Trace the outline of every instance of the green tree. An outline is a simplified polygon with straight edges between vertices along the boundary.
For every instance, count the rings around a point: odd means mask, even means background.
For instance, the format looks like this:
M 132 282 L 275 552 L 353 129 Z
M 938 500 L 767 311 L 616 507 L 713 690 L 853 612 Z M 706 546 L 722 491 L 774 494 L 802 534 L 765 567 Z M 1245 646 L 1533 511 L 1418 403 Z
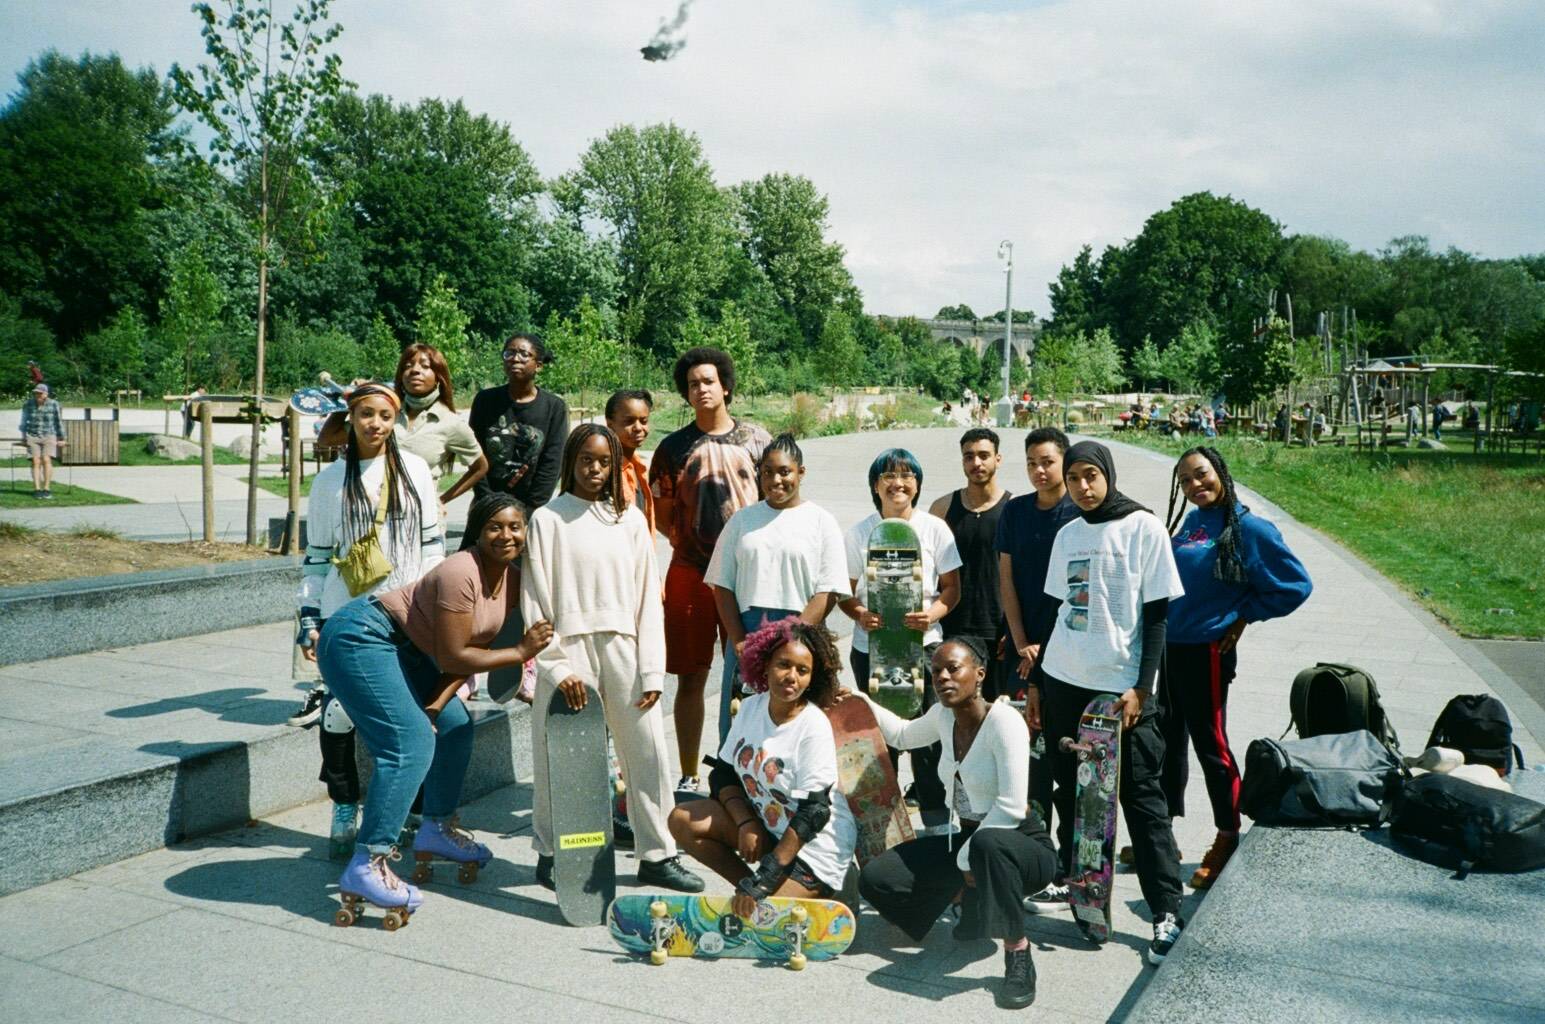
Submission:
M 53 335 L 45 324 L 24 314 L 21 303 L 13 297 L 0 291 L 0 394 L 8 397 L 23 396 L 33 387 L 27 365 L 28 359 L 37 361 L 48 379 L 57 380 L 64 364 L 57 352 Z
M 962 303 L 957 305 L 941 307 L 935 315 L 935 319 L 948 319 L 976 321 L 978 318 L 970 306 Z
M 1232 403 L 1249 403 L 1268 397 L 1292 382 L 1294 363 L 1293 342 L 1285 321 L 1278 317 L 1274 317 L 1257 329 L 1233 330 L 1224 335 L 1220 343 L 1220 360 L 1224 392 Z
M 585 298 L 602 310 L 615 310 L 621 284 L 617 250 L 613 240 L 589 237 L 578 223 L 565 216 L 539 223 L 536 250 L 531 259 L 527 279 L 534 293 L 538 321 L 543 322 L 554 312 L 566 316 L 576 310 Z
M 581 158 L 579 168 L 554 185 L 554 198 L 567 216 L 595 218 L 606 226 L 617 249 L 622 282 L 618 299 L 622 337 L 662 356 L 671 351 L 672 343 L 725 277 L 732 236 L 728 202 L 717 186 L 696 136 L 671 124 L 640 127 L 618 125 L 591 144 Z
M 974 391 L 982 391 L 983 366 L 981 357 L 968 343 L 958 347 L 955 352 L 959 367 L 959 377 L 963 386 L 968 386 Z
M 1063 266 L 1049 289 L 1051 312 L 1048 329 L 1063 333 L 1087 332 L 1104 323 L 1106 315 L 1103 306 L 1103 290 L 1099 266 L 1094 259 L 1091 247 L 1085 244 L 1080 250 L 1072 264 Z
M 373 378 L 383 380 L 392 379 L 404 348 L 383 313 L 377 312 L 371 323 L 362 347 L 363 373 Z
M 251 204 L 248 209 L 257 236 L 256 271 L 258 280 L 254 393 L 264 393 L 270 269 L 290 251 L 305 249 L 325 208 L 326 192 L 315 187 L 308 171 L 323 142 L 327 109 L 346 85 L 337 53 L 328 52 L 343 28 L 329 19 L 330 0 L 301 0 L 286 22 L 276 19 L 273 0 L 224 0 L 226 16 L 222 21 L 211 3 L 194 3 L 209 62 L 197 66 L 197 76 L 175 64 L 169 74 L 177 103 L 209 127 L 211 162 L 231 168 L 243 179 Z M 257 543 L 257 504 L 262 422 L 254 416 L 249 471 L 246 543 Z
M 224 289 L 205 261 L 201 245 L 191 245 L 177 254 L 173 262 L 170 282 L 161 304 L 160 321 L 157 329 L 159 356 L 156 369 L 158 382 L 168 390 L 184 393 L 196 385 L 212 383 L 201 378 L 209 373 L 216 340 L 221 333 L 222 315 L 226 302 Z
M 550 313 L 543 336 L 554 360 L 543 372 L 544 385 L 556 391 L 578 395 L 581 406 L 586 404 L 586 393 L 596 394 L 616 388 L 624 376 L 625 349 L 615 336 L 602 313 L 587 297 L 582 297 L 572 316 L 562 317 L 556 312 Z
M 822 327 L 818 343 L 812 355 L 812 367 L 822 382 L 834 390 L 856 384 L 864 366 L 864 354 L 858 345 L 851 320 L 845 312 L 836 309 L 828 315 Z
M 124 307 L 108 325 L 86 336 L 82 344 L 83 354 L 90 369 L 94 386 L 105 391 L 135 387 L 140 381 L 144 369 L 148 332 L 144 317 L 134 307 Z
M 1194 393 L 1210 393 L 1222 383 L 1222 378 L 1217 333 L 1209 323 L 1198 321 L 1186 325 L 1176 339 L 1165 349 L 1160 362 L 1162 374 L 1176 390 Z
M 153 70 L 129 71 L 117 56 L 83 55 L 74 61 L 51 50 L 30 63 L 19 75 L 19 87 L 0 113 L 0 271 L 0 289 L 19 299 L 23 315 L 43 321 L 66 346 L 112 319 L 123 305 L 152 309 L 157 270 L 147 230 L 146 215 L 164 201 L 157 182 L 156 164 L 174 158 L 178 142 L 171 100 Z
M 1150 336 L 1144 338 L 1143 343 L 1131 353 L 1129 361 L 1132 376 L 1140 391 L 1147 391 L 1149 382 L 1156 382 L 1165 376 L 1166 366 L 1162 355 Z
M 468 334 L 470 318 L 459 305 L 457 292 L 447 281 L 445 275 L 438 275 L 430 284 L 421 299 L 414 325 L 414 335 L 417 342 L 431 346 L 439 350 L 446 361 L 453 382 L 464 381 L 471 367 L 471 355 Z
M 807 177 L 785 174 L 768 174 L 758 180 L 737 185 L 731 190 L 735 219 L 744 251 L 765 276 L 782 310 L 795 320 L 806 341 L 813 341 L 823 327 L 828 311 L 855 289 L 845 265 L 842 246 L 827 240 L 829 201 Z

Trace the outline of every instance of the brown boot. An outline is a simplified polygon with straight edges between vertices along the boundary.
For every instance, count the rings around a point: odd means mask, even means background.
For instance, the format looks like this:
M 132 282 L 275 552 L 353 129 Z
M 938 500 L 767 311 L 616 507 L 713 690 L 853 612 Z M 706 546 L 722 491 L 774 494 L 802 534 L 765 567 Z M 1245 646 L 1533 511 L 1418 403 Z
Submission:
M 1239 841 L 1239 835 L 1220 832 L 1191 879 L 1190 884 L 1193 889 L 1203 890 L 1211 887 L 1237 848 Z

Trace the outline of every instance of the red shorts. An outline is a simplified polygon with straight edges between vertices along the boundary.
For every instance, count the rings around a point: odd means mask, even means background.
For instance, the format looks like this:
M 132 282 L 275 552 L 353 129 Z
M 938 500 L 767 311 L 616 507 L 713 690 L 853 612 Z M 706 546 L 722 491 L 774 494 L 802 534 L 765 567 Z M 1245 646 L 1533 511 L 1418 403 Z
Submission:
M 664 623 L 667 673 L 683 675 L 710 670 L 722 631 L 712 588 L 704 582 L 703 571 L 686 564 L 674 562 L 668 567 L 664 589 Z

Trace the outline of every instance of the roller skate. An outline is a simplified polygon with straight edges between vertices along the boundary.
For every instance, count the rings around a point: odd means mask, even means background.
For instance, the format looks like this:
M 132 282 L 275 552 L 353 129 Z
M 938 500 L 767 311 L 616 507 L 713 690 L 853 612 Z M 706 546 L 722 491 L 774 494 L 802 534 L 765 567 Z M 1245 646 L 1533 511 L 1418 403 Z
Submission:
M 469 833 L 459 828 L 458 818 L 454 817 L 441 822 L 426 816 L 416 834 L 413 849 L 416 864 L 412 877 L 414 883 L 425 884 L 433 878 L 433 860 L 437 858 L 458 863 L 457 879 L 464 885 L 476 881 L 479 869 L 491 860 L 491 852 L 486 846 L 475 841 Z
M 339 887 L 342 906 L 334 915 L 334 926 L 351 927 L 363 914 L 363 904 L 369 904 L 384 910 L 383 927 L 388 931 L 394 931 L 407 924 L 411 915 L 422 904 L 422 893 L 416 886 L 403 882 L 391 869 L 387 861 L 401 859 L 395 846 L 389 853 L 372 854 L 364 850 L 357 850 L 339 878 Z
M 346 861 L 350 859 L 355 849 L 358 827 L 358 805 L 351 803 L 339 803 L 334 805 L 329 842 L 329 858 L 338 861 Z
M 422 825 L 423 821 L 420 814 L 410 812 L 407 817 L 401 830 L 398 844 L 399 848 L 413 848 L 417 832 Z

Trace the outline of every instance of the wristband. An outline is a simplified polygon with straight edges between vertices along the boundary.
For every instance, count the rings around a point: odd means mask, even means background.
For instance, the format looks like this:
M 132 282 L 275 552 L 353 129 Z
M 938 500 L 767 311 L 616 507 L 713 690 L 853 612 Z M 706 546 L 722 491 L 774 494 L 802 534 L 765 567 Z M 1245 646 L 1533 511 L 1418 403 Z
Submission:
M 792 862 L 788 865 L 783 865 L 778 862 L 774 853 L 769 852 L 761 860 L 753 873 L 740 880 L 736 887 L 738 893 L 749 896 L 759 902 L 768 898 L 792 871 Z
M 304 607 L 299 610 L 298 620 L 297 645 L 306 648 L 312 647 L 312 642 L 309 635 L 313 630 L 319 632 L 322 624 L 320 609 L 312 607 Z

